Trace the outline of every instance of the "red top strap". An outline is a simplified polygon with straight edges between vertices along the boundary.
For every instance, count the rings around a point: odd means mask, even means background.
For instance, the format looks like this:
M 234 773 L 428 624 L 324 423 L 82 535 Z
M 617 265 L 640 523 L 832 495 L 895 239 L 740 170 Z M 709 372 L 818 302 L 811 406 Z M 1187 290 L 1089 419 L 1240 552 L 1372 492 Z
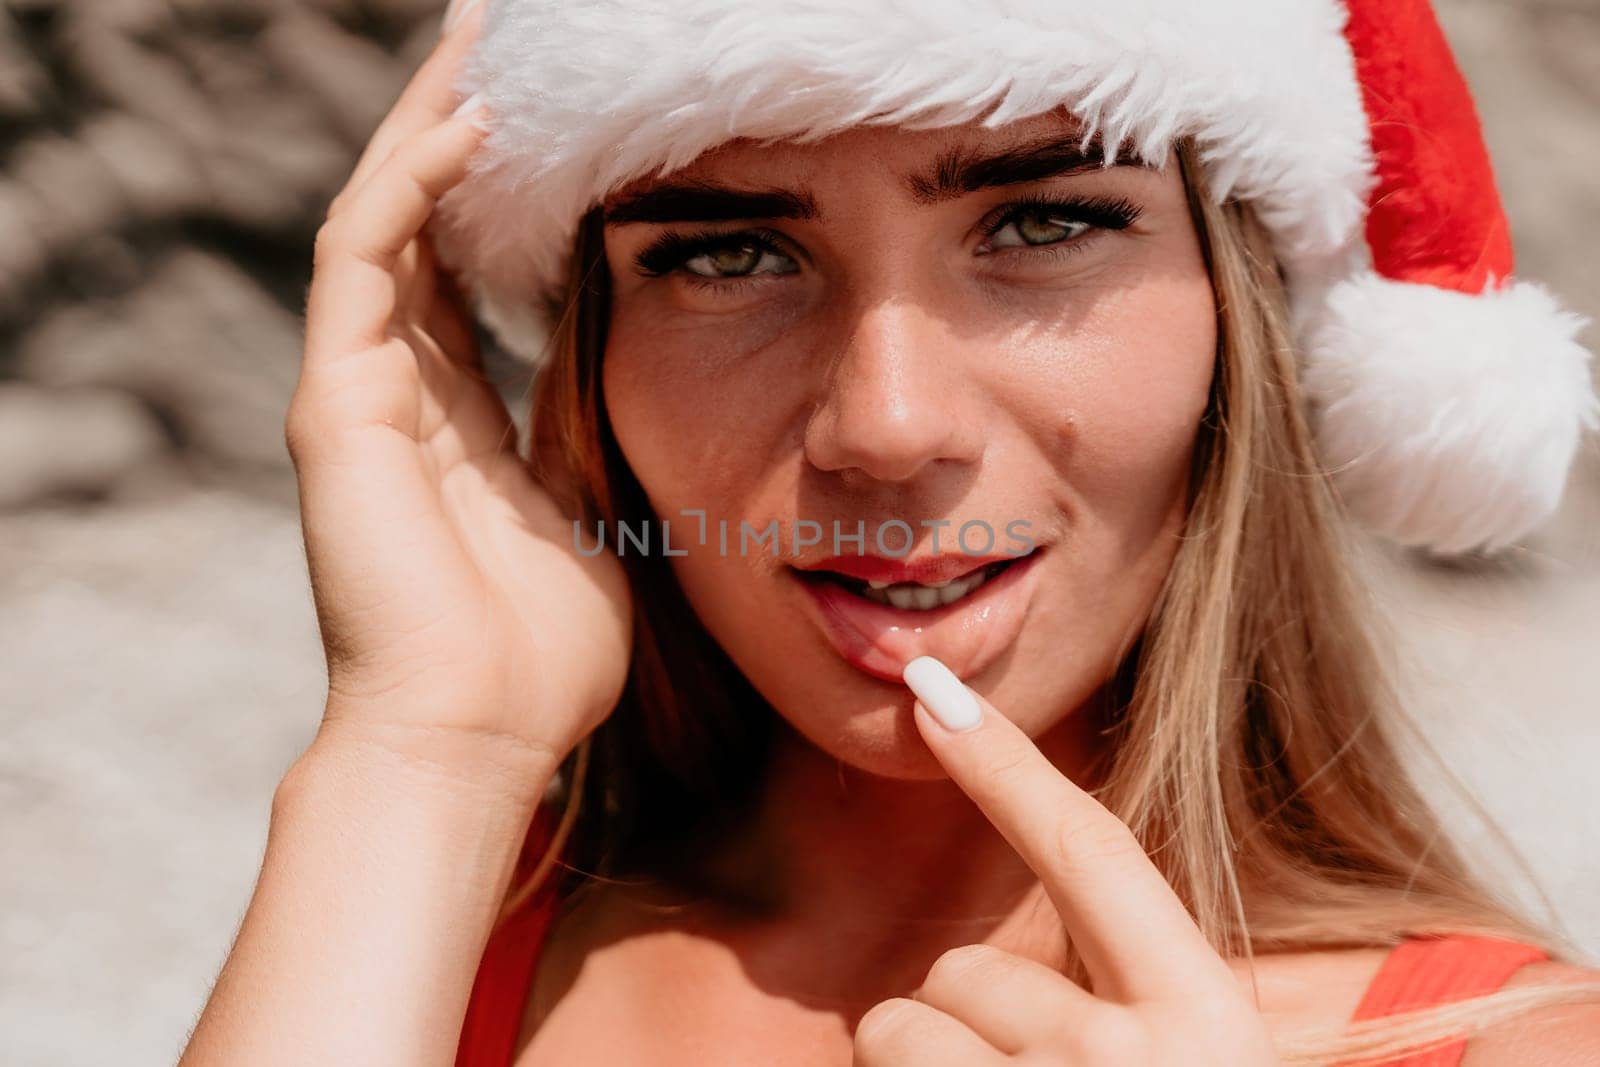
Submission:
M 531 897 L 490 934 L 470 995 L 456 1058 L 456 1067 L 512 1067 L 516 1053 L 516 1042 L 526 1001 L 534 977 L 538 956 L 559 904 L 555 889 L 560 869 L 553 871 Z M 557 814 L 543 805 L 535 812 L 513 876 L 519 880 L 528 876 L 544 854 L 557 823 Z
M 1351 1019 L 1360 1021 L 1438 1005 L 1489 993 L 1499 989 L 1518 968 L 1549 957 L 1543 948 L 1505 939 L 1465 934 L 1441 936 L 1412 936 L 1404 940 L 1387 955 Z M 1465 1053 L 1468 1039 L 1464 1038 L 1420 1053 L 1382 1061 L 1382 1067 L 1457 1067 Z

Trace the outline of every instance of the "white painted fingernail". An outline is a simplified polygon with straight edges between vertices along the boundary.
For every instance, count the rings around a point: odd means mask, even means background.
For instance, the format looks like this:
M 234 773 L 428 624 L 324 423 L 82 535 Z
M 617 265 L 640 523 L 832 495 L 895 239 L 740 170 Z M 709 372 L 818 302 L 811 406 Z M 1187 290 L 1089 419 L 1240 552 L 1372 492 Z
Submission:
M 470 114 L 483 104 L 483 95 L 480 91 L 472 94 L 462 101 L 455 110 L 452 117 L 457 118 Z
M 923 704 L 946 729 L 955 732 L 962 732 L 974 729 L 981 723 L 982 710 L 975 696 L 947 666 L 932 656 L 923 656 L 911 661 L 904 669 L 902 679 Z
M 455 27 L 464 16 L 478 4 L 481 0 L 450 0 L 445 13 L 442 24 L 442 32 L 447 33 Z

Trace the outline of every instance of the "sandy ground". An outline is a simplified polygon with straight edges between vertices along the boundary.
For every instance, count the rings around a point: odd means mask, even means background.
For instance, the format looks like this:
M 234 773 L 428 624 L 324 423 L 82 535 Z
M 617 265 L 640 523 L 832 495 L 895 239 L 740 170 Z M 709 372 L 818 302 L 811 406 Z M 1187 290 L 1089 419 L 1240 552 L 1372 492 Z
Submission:
M 297 356 L 294 314 L 281 303 L 251 312 L 264 327 L 229 334 L 227 327 L 255 297 L 219 271 L 178 258 L 166 268 L 189 281 L 219 325 L 207 366 L 249 400 L 228 409 L 187 393 L 183 441 L 217 439 L 226 464 L 170 448 L 171 427 L 124 403 L 131 387 L 83 373 L 52 353 L 109 344 L 140 315 L 165 322 L 160 305 L 126 304 L 108 322 L 62 314 L 48 324 L 55 346 L 24 336 L 0 391 L 0 597 L 0 1032 L 8 1064 L 172 1063 L 231 941 L 256 874 L 273 786 L 316 726 L 324 677 L 277 420 Z M 1594 822 L 1600 750 L 1600 701 L 1594 681 L 1600 646 L 1600 448 L 1590 439 L 1560 518 L 1493 569 L 1438 568 L 1371 544 L 1368 560 L 1393 620 L 1415 714 L 1438 759 L 1417 754 L 1457 832 L 1513 895 L 1536 904 L 1542 895 L 1581 953 L 1600 963 L 1600 831 Z M 1528 276 L 1543 278 L 1589 315 L 1600 313 L 1600 272 L 1592 253 L 1600 230 L 1600 12 L 1591 3 L 1452 0 L 1441 12 L 1479 94 Z M 105 481 L 88 501 L 40 495 L 37 484 L 96 475 Z M 1524 879 L 1469 808 L 1477 802 L 1526 859 L 1534 877 Z M 132 366 L 158 348 L 151 342 L 118 356 Z M 83 458 L 90 438 L 104 454 Z M 101 429 L 86 439 L 80 417 Z

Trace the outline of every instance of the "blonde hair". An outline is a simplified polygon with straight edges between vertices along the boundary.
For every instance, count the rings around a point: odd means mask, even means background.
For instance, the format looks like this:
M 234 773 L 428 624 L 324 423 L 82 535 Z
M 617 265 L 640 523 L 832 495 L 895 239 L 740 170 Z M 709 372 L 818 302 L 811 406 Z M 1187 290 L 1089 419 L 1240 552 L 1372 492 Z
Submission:
M 1398 756 L 1401 732 L 1414 731 L 1388 681 L 1391 669 L 1379 653 L 1379 621 L 1354 570 L 1355 548 L 1327 473 L 1318 463 L 1298 388 L 1285 294 L 1266 233 L 1246 203 L 1213 204 L 1191 145 L 1178 151 L 1217 295 L 1220 339 L 1210 408 L 1198 432 L 1186 530 L 1147 624 L 1131 642 L 1106 692 L 1109 757 L 1096 795 L 1133 829 L 1219 954 L 1252 959 L 1258 953 L 1392 946 L 1408 935 L 1474 933 L 1531 943 L 1560 959 L 1568 949 L 1476 878 Z M 651 568 L 636 556 L 625 560 L 638 604 L 635 660 L 618 710 L 574 753 L 566 780 L 567 805 L 554 841 L 530 878 L 506 900 L 508 915 L 555 869 L 556 857 L 571 846 L 571 866 L 593 881 L 669 862 L 649 845 L 669 826 L 700 825 L 750 796 L 759 783 L 764 718 L 738 709 L 765 706 L 696 620 L 666 568 Z M 649 517 L 648 504 L 611 437 L 599 386 L 610 292 L 597 210 L 580 227 L 568 296 L 536 387 L 534 469 L 575 516 L 633 523 Z M 1600 981 L 1505 990 L 1427 1010 L 1344 1026 L 1275 1034 L 1286 1063 L 1319 1065 L 1431 1046 L 1547 1005 L 1600 1000 Z M 1084 983 L 1088 976 L 1069 948 L 1067 976 Z

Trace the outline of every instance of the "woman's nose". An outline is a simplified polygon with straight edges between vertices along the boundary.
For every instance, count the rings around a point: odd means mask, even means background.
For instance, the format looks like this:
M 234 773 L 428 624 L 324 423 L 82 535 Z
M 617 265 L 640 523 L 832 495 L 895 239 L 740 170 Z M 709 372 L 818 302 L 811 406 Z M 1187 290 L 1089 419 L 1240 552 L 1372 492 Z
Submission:
M 968 380 L 960 340 L 951 336 L 943 323 L 915 303 L 884 301 L 861 312 L 852 322 L 844 345 L 829 366 L 822 394 L 812 412 L 804 437 L 808 462 L 824 471 L 857 470 L 878 481 L 906 482 L 937 462 L 973 463 L 982 455 L 982 436 L 973 414 L 976 384 Z

